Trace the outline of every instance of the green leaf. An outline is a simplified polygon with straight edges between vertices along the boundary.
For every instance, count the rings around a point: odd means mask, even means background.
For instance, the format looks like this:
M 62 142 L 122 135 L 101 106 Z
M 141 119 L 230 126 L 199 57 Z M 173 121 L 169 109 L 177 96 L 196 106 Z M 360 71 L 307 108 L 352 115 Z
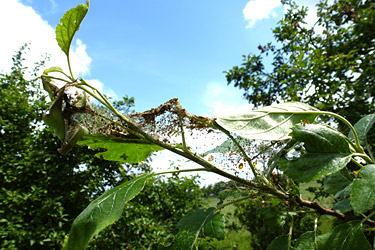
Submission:
M 275 231 L 280 228 L 284 226 L 286 221 L 286 217 L 285 213 L 283 213 L 273 208 L 269 207 L 263 207 L 265 208 L 260 208 L 259 211 L 262 218 L 270 229 L 271 231 Z
M 341 213 L 344 213 L 352 210 L 352 207 L 350 205 L 350 200 L 348 199 L 343 199 L 345 200 L 338 201 L 338 202 L 334 204 L 333 208 L 336 212 L 337 211 Z
M 209 154 L 214 153 L 221 153 L 223 154 L 231 152 L 238 152 L 239 150 L 236 144 L 230 139 L 227 140 L 218 146 L 200 155 L 203 157 Z M 251 142 L 251 140 L 239 137 L 236 138 L 236 141 L 244 148 L 246 148 L 250 146 Z
M 365 236 L 362 231 L 362 224 L 359 222 L 347 222 L 349 223 L 342 224 L 336 227 L 331 231 L 318 237 L 318 250 L 352 250 L 356 249 L 365 250 L 371 250 L 371 247 Z
M 324 190 L 329 193 L 334 194 L 335 194 L 346 187 L 348 185 L 351 183 L 351 180 L 348 172 L 347 169 L 342 169 L 342 170 L 329 176 L 324 181 Z
M 276 237 L 267 248 L 267 250 L 293 250 L 294 248 L 290 246 L 289 245 L 288 235 L 282 235 L 277 237 Z
M 122 213 L 125 204 L 141 192 L 147 180 L 151 178 L 154 174 L 145 174 L 122 184 L 106 192 L 89 204 L 87 208 L 82 211 L 74 221 L 71 228 L 68 238 L 64 246 L 63 250 L 81 250 L 86 249 L 91 239 L 102 230 L 106 227 L 119 219 Z
M 81 4 L 74 8 L 66 12 L 62 18 L 61 18 L 59 23 L 56 28 L 56 39 L 60 47 L 65 54 L 69 57 L 69 52 L 72 41 L 75 34 L 79 29 L 81 23 L 88 11 L 88 5 Z
M 272 140 L 282 140 L 290 138 L 289 135 L 293 126 L 304 121 L 311 123 L 315 120 L 316 114 L 309 114 L 297 113 L 304 111 L 319 111 L 318 109 L 302 103 L 296 102 L 290 102 L 286 103 L 278 104 L 263 108 L 259 110 L 251 111 L 249 113 L 245 114 L 234 115 L 216 119 L 216 123 L 225 129 L 247 139 Z
M 358 178 L 354 179 L 351 188 L 350 204 L 354 210 L 355 214 L 361 214 L 366 212 L 369 210 L 374 208 L 375 204 L 375 181 L 374 183 L 375 175 L 375 164 L 365 165 L 358 173 Z
M 176 242 L 171 246 L 167 249 L 176 250 L 182 250 L 180 249 L 192 250 L 194 247 L 199 234 L 204 227 L 206 227 L 206 223 L 212 218 L 214 214 L 215 208 L 211 207 L 206 210 L 200 209 L 183 217 L 177 224 L 179 231 L 176 237 Z M 219 227 L 215 226 L 216 229 L 220 227 L 219 231 L 221 231 L 222 224 L 218 223 Z M 221 235 L 221 233 L 217 234 L 214 235 Z
M 315 234 L 312 230 L 301 235 L 296 244 L 295 249 L 296 250 L 315 250 L 315 244 L 314 240 L 315 238 Z
M 46 75 L 52 72 L 57 72 L 64 73 L 63 70 L 59 67 L 57 66 L 55 66 L 48 69 L 45 69 L 43 73 L 45 75 Z
M 89 135 L 84 135 L 81 141 L 76 144 L 81 145 L 86 145 L 94 149 L 102 148 L 108 150 L 106 152 L 102 152 L 95 154 L 96 157 L 110 161 L 118 161 L 128 163 L 137 163 L 145 160 L 154 152 L 158 151 L 163 150 L 163 148 L 154 144 L 149 144 L 142 141 L 138 139 L 129 139 L 118 137 L 112 136 L 96 135 L 93 134 Z
M 307 124 L 305 125 L 298 125 L 293 128 L 292 138 L 297 141 L 302 142 L 306 150 L 306 153 L 296 159 L 290 160 L 284 158 L 277 161 L 280 168 L 288 176 L 296 181 L 307 182 L 335 173 L 345 167 L 351 159 L 351 154 L 349 146 L 345 136 L 331 128 L 325 126 L 313 124 Z
M 365 146 L 366 144 L 367 138 L 366 140 L 367 134 L 374 124 L 375 122 L 375 114 L 371 114 L 369 115 L 368 115 L 359 120 L 354 126 L 355 129 L 358 135 L 358 137 L 359 141 L 362 146 Z M 354 136 L 352 131 L 351 130 L 348 136 L 349 138 L 354 139 Z
M 218 239 L 219 240 L 223 240 L 225 237 L 225 220 L 223 215 L 219 213 L 214 213 L 216 214 L 212 214 L 207 220 L 204 226 L 203 231 L 204 235 L 209 237 Z
M 65 122 L 62 111 L 62 105 L 64 93 L 64 91 L 60 91 L 59 95 L 53 102 L 50 107 L 47 111 L 47 113 L 43 115 L 43 119 L 45 123 L 46 124 L 54 129 L 54 133 L 60 140 L 64 140 L 66 131 L 65 126 Z
M 351 183 L 348 185 L 343 189 L 336 193 L 334 197 L 337 198 L 345 198 L 350 196 L 351 189 L 352 183 Z

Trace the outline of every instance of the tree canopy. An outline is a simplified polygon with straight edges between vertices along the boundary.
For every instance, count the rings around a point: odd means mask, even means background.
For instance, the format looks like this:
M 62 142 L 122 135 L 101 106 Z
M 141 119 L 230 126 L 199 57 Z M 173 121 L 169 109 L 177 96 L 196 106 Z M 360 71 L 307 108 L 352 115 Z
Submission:
M 236 66 L 226 72 L 227 83 L 244 90 L 244 96 L 248 101 L 256 106 L 263 105 L 269 105 L 275 102 L 288 101 L 300 101 L 324 110 L 335 112 L 345 117 L 351 122 L 356 122 L 362 115 L 372 113 L 375 107 L 375 103 L 373 97 L 375 93 L 375 45 L 375 5 L 373 1 L 352 0 L 320 1 L 317 5 L 317 22 L 311 26 L 307 21 L 308 8 L 300 7 L 293 1 L 283 1 L 287 8 L 287 12 L 273 31 L 275 42 L 257 46 L 260 53 L 244 55 L 242 66 Z

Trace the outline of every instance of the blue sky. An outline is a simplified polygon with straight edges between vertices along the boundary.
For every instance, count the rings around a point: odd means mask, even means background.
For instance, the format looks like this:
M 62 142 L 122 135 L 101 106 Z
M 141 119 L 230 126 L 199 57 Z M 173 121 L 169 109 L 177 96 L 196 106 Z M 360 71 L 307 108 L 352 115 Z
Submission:
M 80 40 L 74 43 L 76 52 L 80 57 L 82 69 L 79 74 L 86 79 L 93 79 L 100 83 L 104 92 L 115 97 L 120 97 L 126 95 L 135 97 L 137 111 L 142 111 L 156 106 L 174 97 L 178 97 L 181 103 L 191 113 L 202 115 L 219 115 L 227 109 L 233 109 L 247 103 L 242 97 L 242 92 L 231 86 L 227 87 L 224 71 L 242 62 L 242 54 L 257 53 L 257 46 L 272 40 L 272 28 L 282 16 L 284 9 L 277 0 L 247 1 L 208 0 L 202 1 L 103 1 L 91 0 L 89 12 L 75 37 Z M 71 8 L 84 2 L 83 0 L 21 0 L 23 1 L 7 0 L 9 5 L 13 2 L 18 3 L 18 9 L 30 7 L 48 25 L 54 29 L 64 13 Z M 53 37 L 42 34 L 34 43 L 40 42 L 42 50 L 45 43 L 55 42 Z M 253 12 L 247 18 L 244 10 L 249 2 L 258 2 L 258 6 L 253 5 Z M 23 23 L 28 22 L 28 14 L 21 19 Z M 38 24 L 30 28 L 38 30 Z M 33 42 L 28 40 L 25 34 L 24 42 Z M 57 51 L 45 51 L 50 54 Z M 257 12 L 254 8 L 261 8 Z M 65 64 L 63 60 L 57 62 Z

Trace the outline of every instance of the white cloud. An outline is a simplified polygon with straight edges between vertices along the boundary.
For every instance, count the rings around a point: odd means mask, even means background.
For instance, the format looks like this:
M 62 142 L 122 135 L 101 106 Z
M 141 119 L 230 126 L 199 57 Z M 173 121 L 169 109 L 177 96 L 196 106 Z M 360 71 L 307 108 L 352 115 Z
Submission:
M 73 46 L 70 53 L 71 53 L 70 58 L 72 66 L 73 74 L 77 76 L 82 76 L 90 74 L 89 67 L 92 61 L 91 57 L 89 57 L 86 51 L 86 45 L 79 39 L 77 39 L 76 42 L 75 46 Z
M 69 72 L 67 64 L 66 56 L 59 47 L 55 38 L 55 29 L 29 6 L 25 6 L 17 0 L 0 1 L 0 22 L 2 25 L 2 34 L 8 34 L 0 40 L 0 72 L 9 72 L 13 64 L 11 58 L 25 43 L 30 43 L 29 48 L 25 57 L 24 66 L 32 68 L 34 63 L 42 60 L 44 55 L 48 55 L 50 59 L 46 64 L 46 67 L 58 66 L 62 68 L 65 72 Z M 87 46 L 80 39 L 76 39 L 72 44 L 70 55 L 73 73 L 75 77 L 88 77 L 90 73 L 90 65 L 92 61 L 91 57 L 87 53 Z M 113 90 L 103 87 L 103 84 L 98 80 L 87 81 L 97 85 L 103 93 L 114 98 L 118 98 Z M 51 5 L 57 7 L 55 0 L 50 0 Z
M 270 16 L 275 17 L 277 16 L 275 9 L 281 5 L 280 0 L 250 0 L 246 5 L 243 11 L 244 19 L 249 21 L 247 28 L 253 27 L 257 21 L 264 19 L 270 18 Z M 318 21 L 316 4 L 319 3 L 315 0 L 296 0 L 297 6 L 304 6 L 308 7 L 307 17 L 305 19 L 307 23 L 306 27 L 310 28 L 314 26 L 314 31 L 321 35 L 323 28 L 314 24 Z M 285 14 L 289 6 L 285 5 L 284 8 L 284 12 Z M 329 0 L 327 4 L 332 4 L 333 0 Z
M 276 17 L 277 15 L 275 11 L 275 7 L 276 8 L 282 5 L 281 4 L 280 0 L 250 0 L 246 5 L 243 11 L 244 18 L 249 21 L 249 23 L 247 27 L 250 28 L 254 26 L 257 21 L 267 18 L 271 17 L 269 16 Z
M 207 116 L 213 116 L 217 117 L 222 116 L 233 114 L 241 112 L 244 108 L 250 110 L 252 109 L 252 106 L 248 104 L 248 103 L 243 97 L 243 91 L 239 89 L 229 86 L 225 83 L 215 82 L 211 82 L 206 85 L 206 89 L 205 93 L 203 97 L 203 102 L 206 106 L 208 108 L 208 112 Z

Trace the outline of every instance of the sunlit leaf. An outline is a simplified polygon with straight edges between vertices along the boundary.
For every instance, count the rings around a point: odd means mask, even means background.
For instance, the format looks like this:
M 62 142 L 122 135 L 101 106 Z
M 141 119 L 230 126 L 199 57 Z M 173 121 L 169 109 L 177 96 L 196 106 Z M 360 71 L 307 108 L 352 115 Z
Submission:
M 86 145 L 94 149 L 106 149 L 106 152 L 102 152 L 95 154 L 96 157 L 110 161 L 118 161 L 128 163 L 137 163 L 145 160 L 154 152 L 159 151 L 164 149 L 154 144 L 149 144 L 137 139 L 129 139 L 118 137 L 112 136 L 96 135 L 90 134 L 92 135 L 84 135 L 81 141 L 76 144 L 81 145 Z
M 362 224 L 359 222 L 347 222 L 336 227 L 331 231 L 325 234 L 318 236 L 318 250 L 352 250 L 356 249 L 365 250 L 371 250 L 371 247 L 365 236 L 362 231 Z
M 69 57 L 69 52 L 72 41 L 75 34 L 79 29 L 81 23 L 88 11 L 88 5 L 81 4 L 76 7 L 66 12 L 62 18 L 61 18 L 59 23 L 56 28 L 56 39 L 60 47 L 65 54 Z
M 271 140 L 283 140 L 291 137 L 289 135 L 293 126 L 299 123 L 310 123 L 314 121 L 317 115 L 315 114 L 305 114 L 297 113 L 295 112 L 310 111 L 319 111 L 318 109 L 302 103 L 296 102 L 289 102 L 266 107 L 259 110 L 251 111 L 245 114 L 234 115 L 216 119 L 216 123 L 225 129 L 242 137 L 250 139 Z
M 366 140 L 367 134 L 369 131 L 373 126 L 375 122 L 375 114 L 372 114 L 368 115 L 359 120 L 354 126 L 355 129 L 358 135 L 358 138 L 361 145 L 363 146 L 366 144 Z M 353 135 L 352 131 L 350 131 L 349 136 L 349 138 L 354 139 L 354 135 Z
M 63 73 L 63 71 L 60 67 L 56 66 L 50 68 L 46 69 L 45 69 L 43 74 L 48 74 L 54 72 L 58 72 Z
M 346 166 L 351 159 L 351 154 L 349 146 L 345 136 L 331 128 L 325 126 L 313 124 L 308 124 L 304 125 L 298 125 L 293 128 L 292 136 L 294 140 L 301 142 L 306 150 L 306 153 L 295 159 L 289 160 L 286 158 L 281 159 L 277 162 L 281 170 L 283 170 L 286 175 L 297 181 L 304 182 L 308 182 L 337 172 Z
M 359 171 L 358 178 L 354 179 L 351 188 L 350 204 L 356 214 L 362 214 L 375 207 L 375 164 L 371 164 L 365 166 Z
M 106 227 L 119 219 L 123 211 L 124 205 L 140 193 L 144 186 L 146 181 L 151 178 L 154 174 L 145 174 L 122 184 L 106 192 L 98 198 L 89 204 L 87 208 L 82 211 L 74 221 L 71 228 L 68 238 L 64 246 L 63 250 L 81 250 L 86 249 L 91 239 L 102 230 Z

